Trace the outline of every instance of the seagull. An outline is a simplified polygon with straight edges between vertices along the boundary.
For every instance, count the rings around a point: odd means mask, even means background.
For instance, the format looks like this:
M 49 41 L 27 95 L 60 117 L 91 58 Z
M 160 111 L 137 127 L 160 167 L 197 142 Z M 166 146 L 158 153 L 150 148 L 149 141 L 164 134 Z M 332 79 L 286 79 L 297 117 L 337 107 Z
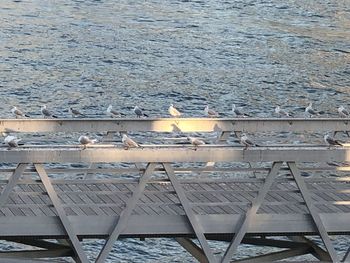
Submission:
M 234 117 L 247 117 L 249 116 L 243 113 L 237 108 L 235 104 L 232 104 L 232 109 L 231 111 Z
M 169 114 L 173 117 L 180 117 L 182 115 L 181 112 L 180 112 L 175 108 L 173 104 L 171 104 L 168 109 Z
M 311 117 L 317 115 L 317 116 L 320 115 L 319 113 L 315 111 L 312 107 L 312 102 L 308 103 L 310 104 L 305 108 L 305 113 L 309 115 L 309 117 Z
M 122 142 L 125 148 L 125 149 L 134 148 L 140 147 L 140 145 L 130 138 L 125 134 L 123 134 L 122 137 Z
M 13 106 L 11 110 L 11 111 L 15 116 L 16 118 L 21 117 L 28 117 L 29 119 L 29 116 L 25 114 L 15 106 Z
M 288 112 L 283 109 L 280 108 L 280 106 L 277 106 L 275 109 L 275 113 L 280 116 L 290 117 L 291 116 Z
M 205 145 L 205 142 L 202 140 L 192 137 L 187 137 L 187 140 L 193 145 L 197 147 L 197 146 L 201 145 Z
M 4 143 L 8 145 L 11 148 L 18 147 L 18 143 L 22 140 L 20 139 L 19 139 L 15 136 L 7 135 L 4 140 Z
M 325 134 L 324 137 L 324 141 L 329 145 L 329 149 L 332 146 L 343 146 L 342 143 L 337 140 L 333 138 L 328 134 Z
M 349 117 L 349 111 L 344 108 L 345 107 L 341 105 L 338 109 L 338 112 L 341 117 Z
M 46 105 L 42 105 L 44 106 L 41 106 L 41 112 L 44 117 L 44 118 L 49 117 L 57 118 L 57 116 L 52 114 L 49 110 L 48 110 Z
M 138 118 L 143 117 L 148 117 L 148 115 L 143 113 L 141 109 L 142 108 L 140 108 L 137 106 L 135 106 L 133 110 L 135 114 L 136 114 Z
M 90 144 L 93 144 L 99 141 L 96 139 L 91 139 L 87 136 L 83 135 L 81 135 L 78 140 L 80 144 L 84 145 L 84 148 L 82 149 L 86 149 L 86 146 Z
M 256 147 L 260 146 L 250 140 L 246 134 L 244 133 L 243 133 L 240 138 L 240 143 L 244 145 L 245 145 L 245 149 L 246 149 L 251 146 L 256 146 Z
M 219 114 L 215 111 L 211 109 L 210 110 L 208 105 L 207 105 L 204 110 L 204 114 L 207 115 L 207 116 L 212 118 L 219 117 Z
M 85 115 L 81 113 L 81 112 L 77 110 L 72 108 L 71 106 L 69 109 L 69 111 L 72 115 L 72 117 L 77 117 L 81 116 L 84 117 Z
M 109 105 L 106 111 L 106 114 L 113 118 L 119 118 L 123 115 L 122 114 L 114 110 L 113 111 L 113 106 L 111 105 Z

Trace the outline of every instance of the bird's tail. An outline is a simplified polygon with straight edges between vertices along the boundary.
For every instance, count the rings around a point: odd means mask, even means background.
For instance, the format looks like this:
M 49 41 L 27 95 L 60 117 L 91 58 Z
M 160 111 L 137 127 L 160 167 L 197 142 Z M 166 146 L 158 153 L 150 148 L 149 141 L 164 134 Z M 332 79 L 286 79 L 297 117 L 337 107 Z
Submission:
M 150 116 L 144 113 L 143 114 L 144 117 L 148 117 Z
M 325 114 L 325 111 L 319 111 L 318 110 L 317 115 L 321 115 Z
M 26 114 L 24 114 L 25 117 L 30 118 L 30 116 Z
M 53 118 L 59 118 L 55 115 L 52 115 Z

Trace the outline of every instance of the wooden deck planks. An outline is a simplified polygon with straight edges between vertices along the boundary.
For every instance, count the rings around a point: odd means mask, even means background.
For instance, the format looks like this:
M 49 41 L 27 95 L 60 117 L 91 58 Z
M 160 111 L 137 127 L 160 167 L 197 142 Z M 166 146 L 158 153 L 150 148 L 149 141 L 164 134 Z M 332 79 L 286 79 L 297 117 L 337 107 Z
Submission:
M 136 182 L 126 182 L 124 178 L 120 184 L 116 178 L 110 183 L 97 180 L 85 182 L 73 183 L 68 182 L 53 184 L 63 205 L 65 205 L 65 210 L 68 216 L 95 216 L 118 215 L 130 197 L 133 189 L 135 189 Z M 201 214 L 242 214 L 256 195 L 261 183 L 239 180 L 235 182 L 230 179 L 226 182 L 221 180 L 206 182 L 184 182 L 185 193 L 195 212 Z M 30 184 L 20 183 L 10 195 L 6 203 L 0 212 L 0 216 L 56 216 L 53 208 L 49 206 L 51 203 L 40 182 L 34 182 Z M 177 215 L 185 213 L 179 204 L 179 200 L 170 184 L 149 183 L 135 209 L 135 214 L 144 215 Z M 317 181 L 306 183 L 317 211 L 323 213 L 350 213 L 350 205 L 340 203 L 335 205 L 335 201 L 350 201 L 350 194 L 339 192 L 345 190 L 350 190 L 350 183 L 336 181 L 332 182 Z M 301 195 L 295 189 L 294 182 L 277 182 L 266 197 L 258 213 L 277 214 L 293 214 L 297 213 L 304 214 L 308 212 L 304 204 L 298 203 L 303 201 Z M 322 191 L 326 189 L 333 192 Z M 24 209 L 27 205 L 29 209 Z

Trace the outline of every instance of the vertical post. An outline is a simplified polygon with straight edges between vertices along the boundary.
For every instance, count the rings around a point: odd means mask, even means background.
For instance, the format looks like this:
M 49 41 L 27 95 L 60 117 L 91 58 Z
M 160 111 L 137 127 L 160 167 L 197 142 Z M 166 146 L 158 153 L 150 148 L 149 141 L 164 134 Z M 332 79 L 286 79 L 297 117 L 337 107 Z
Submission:
M 300 173 L 299 169 L 297 167 L 295 162 L 287 162 L 287 164 L 291 172 L 292 176 L 293 176 L 303 198 L 312 218 L 315 225 L 331 258 L 333 262 L 339 262 L 337 256 L 337 255 L 332 244 L 330 240 L 327 232 L 320 216 L 316 210 L 313 204 L 306 185 L 301 176 Z
M 251 222 L 254 218 L 263 201 L 265 197 L 272 185 L 282 165 L 282 162 L 275 162 L 266 178 L 265 182 L 263 186 L 257 195 L 252 202 L 252 206 L 248 210 L 242 220 L 238 222 L 236 228 L 234 237 L 231 242 L 224 255 L 221 263 L 228 263 L 231 259 L 238 246 L 241 242 L 244 236 L 248 229 Z
M 65 230 L 69 237 L 69 240 L 72 244 L 72 249 L 76 255 L 77 261 L 85 263 L 89 262 L 87 257 L 77 236 L 71 225 L 65 212 L 63 207 L 61 206 L 60 201 L 57 194 L 54 189 L 46 172 L 42 164 L 34 164 L 36 170 L 49 196 L 63 226 Z
M 127 226 L 128 220 L 132 213 L 145 188 L 147 183 L 155 168 L 157 164 L 153 163 L 150 163 L 143 174 L 140 178 L 138 186 L 136 187 L 125 208 L 120 214 L 119 219 L 113 229 L 108 239 L 104 245 L 97 258 L 96 263 L 104 263 L 113 246 L 118 237 Z
M 104 141 L 111 139 L 113 139 L 114 135 L 115 132 L 108 131 L 106 135 L 107 136 L 103 136 L 101 141 L 103 142 Z M 89 173 L 87 171 L 84 175 L 84 179 L 92 179 L 94 174 L 93 173 Z M 92 169 L 96 167 L 96 163 L 90 163 L 89 168 L 90 169 Z
M 227 140 L 229 137 L 231 133 L 232 132 L 226 131 L 222 132 L 221 132 L 217 138 L 215 142 L 215 143 L 222 144 L 227 144 Z M 213 167 L 215 166 L 215 162 L 207 162 L 204 168 Z M 200 175 L 203 175 L 204 173 L 205 172 L 201 172 Z

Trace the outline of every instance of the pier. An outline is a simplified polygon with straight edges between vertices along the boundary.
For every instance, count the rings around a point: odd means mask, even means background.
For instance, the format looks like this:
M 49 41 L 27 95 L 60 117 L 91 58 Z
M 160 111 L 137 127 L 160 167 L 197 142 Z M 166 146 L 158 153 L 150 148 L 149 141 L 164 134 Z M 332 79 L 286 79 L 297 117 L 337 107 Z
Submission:
M 350 150 L 345 142 L 344 147 L 330 147 L 321 142 L 324 132 L 343 133 L 350 130 L 350 119 L 275 119 L 240 118 L 236 119 L 209 119 L 205 118 L 181 119 L 172 118 L 148 119 L 28 119 L 0 120 L 0 131 L 24 136 L 52 134 L 64 134 L 63 142 L 45 143 L 46 137 L 29 137 L 44 141 L 39 144 L 27 143 L 17 148 L 0 147 L 0 176 L 0 239 L 32 246 L 38 249 L 0 252 L 1 258 L 33 260 L 62 257 L 71 257 L 77 262 L 105 262 L 116 240 L 127 238 L 173 238 L 200 262 L 270 262 L 302 255 L 311 254 L 315 261 L 330 262 L 350 262 L 350 246 L 345 254 L 337 252 L 332 243 L 331 235 L 350 235 L 350 165 Z M 270 140 L 259 141 L 259 147 L 244 147 L 235 142 L 235 136 L 243 132 L 252 134 L 257 133 L 272 137 L 280 133 L 287 133 L 281 143 Z M 238 260 L 233 260 L 241 244 L 280 248 L 280 251 Z M 105 243 L 96 259 L 88 258 L 81 242 L 85 239 L 104 239 Z M 142 136 L 141 147 L 126 149 L 121 145 L 119 133 L 134 133 Z M 77 143 L 77 133 L 101 134 L 101 143 L 84 148 Z M 196 133 L 210 143 L 196 147 L 180 141 L 190 133 Z M 306 143 L 293 143 L 292 137 L 302 133 L 315 134 L 314 141 Z M 225 249 L 221 255 L 215 254 L 210 244 L 211 240 L 223 241 Z M 319 245 L 307 236 L 319 236 L 324 245 Z M 317 174 L 305 178 L 305 174 Z

